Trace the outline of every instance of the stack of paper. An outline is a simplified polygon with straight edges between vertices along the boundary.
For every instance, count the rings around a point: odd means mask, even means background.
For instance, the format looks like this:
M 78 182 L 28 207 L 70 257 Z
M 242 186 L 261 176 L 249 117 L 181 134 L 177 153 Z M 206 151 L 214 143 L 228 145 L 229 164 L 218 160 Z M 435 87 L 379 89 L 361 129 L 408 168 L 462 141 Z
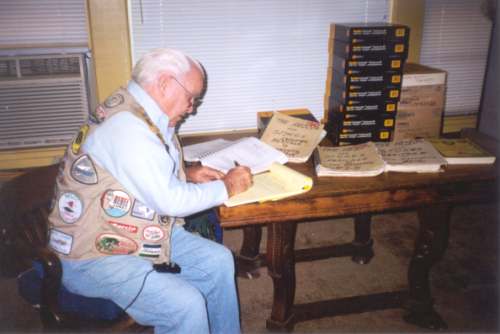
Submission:
M 439 172 L 446 163 L 446 162 L 428 141 L 421 139 L 416 140 L 407 140 L 384 143 L 376 142 L 378 143 L 369 142 L 356 145 L 333 147 L 318 147 L 315 157 L 317 176 L 374 176 L 388 171 L 401 172 Z
M 343 176 L 360 177 L 377 175 L 383 173 L 385 169 L 385 163 L 378 152 L 373 142 L 369 142 L 357 145 L 333 147 L 319 147 L 315 153 L 316 172 L 318 176 Z
M 440 139 L 431 139 L 430 141 L 448 163 L 449 164 L 491 164 L 495 162 L 495 156 L 467 138 L 447 139 L 444 138 Z
M 261 140 L 284 153 L 288 157 L 288 161 L 294 163 L 301 163 L 307 161 L 316 147 L 326 135 L 326 131 L 323 130 L 323 124 L 316 122 L 290 116 L 276 111 L 269 124 L 264 131 Z
M 421 173 L 426 172 L 439 172 L 443 166 L 447 165 L 446 161 L 432 145 L 431 143 L 424 139 L 412 139 L 406 140 L 385 143 L 377 142 L 376 146 L 386 164 L 385 171 L 412 172 L 417 172 Z
M 249 189 L 230 198 L 224 204 L 229 207 L 255 202 L 274 201 L 309 191 L 312 188 L 313 182 L 311 178 L 296 171 L 290 168 L 274 162 L 270 167 L 269 171 L 253 176 L 253 184 Z
M 237 164 L 249 167 L 253 175 L 268 170 L 273 162 L 277 162 L 283 164 L 288 161 L 286 155 L 278 150 L 254 137 L 245 137 L 236 141 L 216 140 L 183 147 L 185 161 L 200 161 L 202 165 L 216 169 L 226 173 Z

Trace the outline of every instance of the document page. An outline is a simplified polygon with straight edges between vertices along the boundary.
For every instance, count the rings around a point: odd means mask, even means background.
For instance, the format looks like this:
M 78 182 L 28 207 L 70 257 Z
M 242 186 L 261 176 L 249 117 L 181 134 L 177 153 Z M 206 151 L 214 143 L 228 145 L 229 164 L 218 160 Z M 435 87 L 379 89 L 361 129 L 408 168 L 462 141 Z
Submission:
M 234 167 L 237 162 L 240 165 L 249 167 L 253 175 L 268 170 L 270 166 L 273 162 L 277 162 L 283 164 L 287 162 L 288 160 L 287 156 L 283 153 L 269 145 L 254 137 L 245 137 L 235 142 L 229 146 L 207 156 L 201 159 L 201 164 L 221 171 L 225 173 L 230 169 Z
M 262 202 L 271 200 L 275 201 L 283 198 L 288 197 L 309 191 L 312 187 L 313 183 L 311 178 L 296 171 L 288 167 L 275 163 L 273 163 L 270 168 L 269 172 L 262 173 L 254 176 L 253 181 L 253 185 L 246 191 L 230 198 L 224 205 L 230 207 L 255 202 Z

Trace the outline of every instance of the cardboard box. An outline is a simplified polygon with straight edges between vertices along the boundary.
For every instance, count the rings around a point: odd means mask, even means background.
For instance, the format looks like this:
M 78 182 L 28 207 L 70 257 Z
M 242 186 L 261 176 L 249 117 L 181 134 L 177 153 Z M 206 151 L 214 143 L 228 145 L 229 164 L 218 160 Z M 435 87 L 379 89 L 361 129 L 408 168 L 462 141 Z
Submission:
M 427 138 L 438 137 L 441 131 L 443 112 L 445 100 L 446 82 L 446 72 L 442 70 L 418 64 L 407 63 L 404 68 L 402 88 L 396 119 L 396 125 L 394 133 L 394 140 L 398 140 L 414 138 Z

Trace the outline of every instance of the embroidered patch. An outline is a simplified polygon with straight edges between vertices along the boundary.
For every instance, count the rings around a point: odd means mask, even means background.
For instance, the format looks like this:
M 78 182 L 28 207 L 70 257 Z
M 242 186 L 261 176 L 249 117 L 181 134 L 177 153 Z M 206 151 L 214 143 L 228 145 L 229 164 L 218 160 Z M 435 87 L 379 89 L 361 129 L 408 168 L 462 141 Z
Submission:
M 156 226 L 148 226 L 143 229 L 143 239 L 148 241 L 152 241 L 154 242 L 159 241 L 164 238 L 165 235 L 163 230 L 160 227 Z
M 49 244 L 53 250 L 65 255 L 69 255 L 71 251 L 72 248 L 73 238 L 72 236 L 57 230 L 53 229 L 52 228 L 49 232 Z
M 124 216 L 130 209 L 131 205 L 131 201 L 129 195 L 123 191 L 119 190 L 107 190 L 103 195 L 101 199 L 101 205 L 106 214 L 112 217 L 116 218 Z
M 174 220 L 171 217 L 167 216 L 160 216 L 159 214 L 158 218 L 158 222 L 159 224 L 164 226 L 169 224 Z
M 100 252 L 109 255 L 126 255 L 134 253 L 138 248 L 136 243 L 132 240 L 122 236 L 113 234 L 105 233 L 97 237 L 95 243 L 96 249 Z
M 135 200 L 132 208 L 132 212 L 131 215 L 138 218 L 149 220 L 153 220 L 155 214 L 154 210 L 148 207 L 141 202 L 137 200 Z
M 110 96 L 104 101 L 104 106 L 110 108 L 116 107 L 124 102 L 124 99 L 123 95 L 119 94 L 115 94 Z
M 160 256 L 162 247 L 161 245 L 157 245 L 143 244 L 139 252 L 139 256 L 154 258 L 158 258 Z
M 72 224 L 76 222 L 81 216 L 83 211 L 83 204 L 80 198 L 74 193 L 68 192 L 61 194 L 58 203 L 59 214 L 61 218 L 65 223 Z
M 121 230 L 123 230 L 129 233 L 137 233 L 138 229 L 138 227 L 134 225 L 126 224 L 112 221 L 108 221 L 107 223 Z
M 94 165 L 92 161 L 88 155 L 84 155 L 75 160 L 71 168 L 70 174 L 76 181 L 81 183 L 90 185 L 91 184 L 96 184 L 98 181 L 97 173 Z
M 90 115 L 90 120 L 95 123 L 100 123 L 104 121 L 106 117 L 106 111 L 102 105 L 98 105 L 95 109 Z
M 90 128 L 88 124 L 85 124 L 80 128 L 78 133 L 76 137 L 73 141 L 71 145 L 71 149 L 73 153 L 74 154 L 78 154 L 83 143 Z

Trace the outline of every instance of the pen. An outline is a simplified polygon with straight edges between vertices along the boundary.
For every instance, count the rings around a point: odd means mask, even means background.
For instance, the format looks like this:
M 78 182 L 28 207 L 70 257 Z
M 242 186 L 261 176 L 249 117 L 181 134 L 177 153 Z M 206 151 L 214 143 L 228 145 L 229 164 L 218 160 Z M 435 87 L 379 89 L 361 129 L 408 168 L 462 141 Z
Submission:
M 235 167 L 241 166 L 240 165 L 235 159 L 233 162 Z

